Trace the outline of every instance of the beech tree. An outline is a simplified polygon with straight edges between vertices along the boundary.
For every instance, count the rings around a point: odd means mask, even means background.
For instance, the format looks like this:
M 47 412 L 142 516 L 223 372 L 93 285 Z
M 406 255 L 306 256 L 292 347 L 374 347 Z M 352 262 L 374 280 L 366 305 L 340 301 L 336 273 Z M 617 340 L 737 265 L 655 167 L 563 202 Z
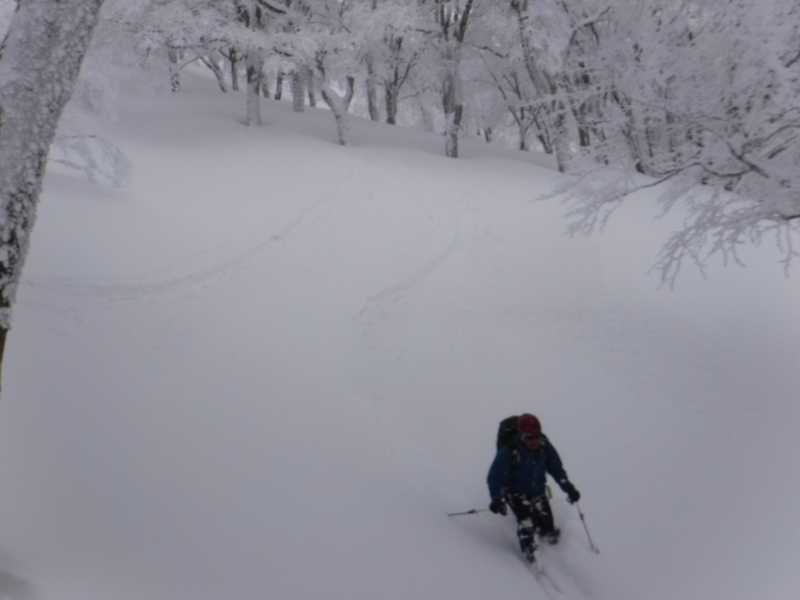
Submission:
M 423 3 L 429 5 L 434 21 L 432 32 L 432 42 L 440 62 L 441 100 L 445 124 L 445 155 L 457 159 L 459 151 L 459 140 L 464 114 L 463 82 L 461 73 L 466 41 L 474 8 L 478 0 L 423 0 Z
M 397 124 L 399 105 L 404 96 L 404 91 L 412 85 L 421 60 L 425 42 L 423 13 L 417 0 L 373 0 L 371 12 L 365 22 L 365 59 L 368 71 L 367 84 L 367 93 L 370 118 L 378 121 L 380 112 L 379 108 L 378 89 L 383 91 L 385 121 L 390 124 Z
M 800 227 L 800 7 L 792 0 L 776 0 L 763 6 L 737 0 L 672 3 L 667 0 L 640 2 L 615 4 L 612 14 L 617 43 L 607 43 L 598 54 L 620 109 L 618 115 L 607 112 L 607 131 L 613 132 L 613 117 L 617 117 L 617 145 L 605 144 L 604 152 L 612 152 L 621 175 L 609 183 L 581 186 L 574 191 L 574 231 L 590 231 L 602 223 L 625 198 L 638 189 L 658 186 L 664 211 L 681 204 L 686 214 L 684 226 L 667 239 L 656 265 L 665 281 L 673 282 L 684 262 L 691 261 L 702 269 L 708 258 L 717 254 L 738 261 L 737 250 L 742 244 L 758 243 L 770 235 L 784 252 L 786 266 L 798 253 L 793 244 Z M 629 157 L 638 172 L 651 177 L 647 180 L 623 171 Z
M 19 2 L 0 50 L 0 366 L 11 321 L 12 308 L 26 256 L 50 146 L 53 140 L 60 115 L 70 97 L 95 26 L 103 0 L 26 0 Z
M 307 0 L 306 21 L 298 28 L 303 39 L 294 45 L 294 56 L 309 67 L 314 85 L 334 115 L 339 143 L 346 146 L 349 142 L 349 109 L 355 93 L 356 79 L 364 67 L 360 52 L 360 21 L 366 13 L 357 1 L 350 0 Z

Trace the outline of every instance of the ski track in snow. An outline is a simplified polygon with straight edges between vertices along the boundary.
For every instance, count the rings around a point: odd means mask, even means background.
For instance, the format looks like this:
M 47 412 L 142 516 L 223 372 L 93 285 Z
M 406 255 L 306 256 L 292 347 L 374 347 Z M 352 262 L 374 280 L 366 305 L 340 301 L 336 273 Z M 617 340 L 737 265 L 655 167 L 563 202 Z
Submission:
M 462 245 L 462 225 L 454 211 L 450 211 L 449 216 L 452 221 L 453 232 L 450 240 L 446 247 L 423 264 L 417 272 L 389 287 L 367 298 L 363 307 L 356 316 L 360 321 L 377 306 L 389 301 L 393 298 L 412 288 L 432 275 L 456 253 Z
M 214 256 L 219 255 L 221 249 L 237 245 L 233 243 L 211 246 L 179 259 L 177 266 L 136 277 L 95 279 L 82 278 L 32 277 L 23 277 L 21 285 L 28 292 L 39 293 L 34 298 L 22 299 L 22 303 L 38 304 L 43 295 L 68 296 L 118 302 L 160 298 L 172 296 L 179 297 L 185 296 L 260 257 L 302 226 L 308 219 L 344 195 L 343 190 L 350 182 L 358 180 L 356 167 L 352 167 L 349 173 L 340 180 L 332 191 L 306 207 L 294 218 L 276 232 L 253 245 L 243 248 L 225 260 L 207 268 L 181 273 L 182 266 L 195 261 L 206 255 Z M 462 226 L 454 209 L 448 208 L 447 217 L 451 222 L 450 240 L 444 248 L 425 262 L 415 273 L 366 298 L 363 306 L 355 318 L 362 321 L 372 311 L 431 276 L 457 252 L 462 245 Z M 450 196 L 459 194 L 456 190 L 451 190 Z
M 21 284 L 30 290 L 63 296 L 87 297 L 109 301 L 130 301 L 174 295 L 180 297 L 256 259 L 303 225 L 310 217 L 339 197 L 341 191 L 354 176 L 354 168 L 338 182 L 332 191 L 306 207 L 293 219 L 276 232 L 253 246 L 242 249 L 229 258 L 213 266 L 184 274 L 169 275 L 180 270 L 180 266 L 133 278 L 111 278 L 100 280 L 76 278 L 23 278 Z M 185 264 L 205 254 L 213 255 L 231 243 L 207 248 L 180 259 L 179 263 Z

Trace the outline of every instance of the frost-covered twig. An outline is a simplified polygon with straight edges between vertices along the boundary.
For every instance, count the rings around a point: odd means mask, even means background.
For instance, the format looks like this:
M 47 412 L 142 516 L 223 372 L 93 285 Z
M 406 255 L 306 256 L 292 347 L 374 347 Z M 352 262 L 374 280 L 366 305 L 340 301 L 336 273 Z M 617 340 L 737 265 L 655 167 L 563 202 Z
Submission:
M 106 181 L 118 187 L 126 186 L 130 183 L 132 172 L 131 162 L 114 142 L 103 136 L 89 134 L 81 135 L 58 136 L 54 141 L 49 161 L 83 172 L 92 183 Z

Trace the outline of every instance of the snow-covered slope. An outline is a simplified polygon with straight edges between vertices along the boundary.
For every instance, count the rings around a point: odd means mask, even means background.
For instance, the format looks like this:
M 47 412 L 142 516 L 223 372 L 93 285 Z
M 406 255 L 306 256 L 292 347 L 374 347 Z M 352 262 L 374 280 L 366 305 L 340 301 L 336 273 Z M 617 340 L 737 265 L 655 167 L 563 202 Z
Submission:
M 559 202 L 536 202 L 559 178 L 528 155 L 466 144 L 464 160 L 442 158 L 440 140 L 430 135 L 363 122 L 353 123 L 354 146 L 337 147 L 332 117 L 322 110 L 293 115 L 286 105 L 265 102 L 266 127 L 242 127 L 243 100 L 199 79 L 187 81 L 183 94 L 126 101 L 115 136 L 135 163 L 135 183 L 122 191 L 99 187 L 55 168 L 49 173 L 5 361 L 0 430 L 0 596 L 14 600 L 233 600 L 546 598 L 514 553 L 513 521 L 490 515 L 447 518 L 446 512 L 486 507 L 485 473 L 492 458 L 496 424 L 507 415 L 527 410 L 538 414 L 583 496 L 581 504 L 600 555 L 591 554 L 580 519 L 557 490 L 553 504 L 564 537 L 541 557 L 568 599 L 785 599 L 799 596 L 800 520 L 796 516 L 800 372 L 800 285 L 784 277 L 770 247 L 748 253 L 749 268 L 712 269 L 708 282 L 689 271 L 672 293 L 645 273 L 672 222 L 655 220 L 646 198 L 625 208 L 600 237 L 568 239 Z

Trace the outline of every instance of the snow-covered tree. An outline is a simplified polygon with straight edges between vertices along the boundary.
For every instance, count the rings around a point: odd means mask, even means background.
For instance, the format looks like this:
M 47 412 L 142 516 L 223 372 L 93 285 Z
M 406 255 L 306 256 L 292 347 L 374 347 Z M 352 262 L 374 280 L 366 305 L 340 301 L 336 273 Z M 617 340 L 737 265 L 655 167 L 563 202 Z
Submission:
M 334 115 L 340 144 L 345 145 L 349 143 L 349 109 L 354 96 L 357 79 L 364 79 L 365 64 L 360 44 L 363 28 L 360 22 L 368 12 L 359 0 L 304 0 L 292 3 L 290 19 L 292 27 L 284 32 L 279 49 L 284 61 L 293 65 L 293 70 L 299 75 L 310 74 L 310 80 Z M 302 88 L 296 88 L 295 94 L 302 93 Z
M 378 120 L 380 111 L 378 105 L 377 90 L 382 90 L 385 119 L 388 124 L 397 124 L 399 104 L 404 97 L 404 91 L 412 87 L 424 53 L 425 39 L 423 32 L 425 28 L 424 13 L 420 8 L 419 0 L 373 0 L 372 9 L 364 22 L 364 50 L 368 71 L 367 85 L 371 119 Z
M 48 155 L 62 111 L 70 97 L 93 32 L 103 0 L 25 0 L 19 2 L 0 50 L 0 362 L 11 323 L 11 311 L 27 252 Z
M 434 53 L 428 55 L 438 64 L 441 99 L 441 104 L 445 125 L 445 152 L 448 157 L 457 158 L 459 153 L 458 143 L 464 116 L 465 101 L 463 92 L 462 69 L 467 38 L 476 5 L 481 0 L 422 0 L 422 4 L 430 11 L 431 21 L 430 34 L 431 38 L 430 45 Z
M 156 64 L 168 73 L 171 89 L 176 92 L 181 90 L 180 74 L 183 67 L 200 59 L 213 69 L 219 80 L 221 74 L 217 68 L 217 55 L 228 49 L 225 32 L 228 24 L 237 18 L 237 10 L 233 0 L 108 0 L 104 16 L 105 29 L 116 36 L 118 45 L 134 55 L 142 63 Z
M 662 0 L 615 4 L 614 22 L 619 43 L 605 47 L 605 74 L 613 80 L 614 93 L 621 109 L 616 149 L 620 167 L 626 166 L 622 148 L 626 145 L 638 171 L 654 178 L 647 182 L 628 174 L 607 185 L 578 189 L 575 230 L 589 231 L 604 220 L 624 198 L 644 185 L 660 185 L 664 211 L 680 203 L 686 211 L 685 225 L 668 240 L 657 263 L 665 280 L 673 280 L 686 258 L 702 267 L 709 256 L 719 253 L 735 260 L 741 243 L 758 243 L 771 234 L 784 251 L 787 263 L 798 254 L 792 243 L 800 225 L 800 8 L 793 0 L 779 0 L 757 5 L 739 0 L 718 1 L 698 0 L 677 4 Z

